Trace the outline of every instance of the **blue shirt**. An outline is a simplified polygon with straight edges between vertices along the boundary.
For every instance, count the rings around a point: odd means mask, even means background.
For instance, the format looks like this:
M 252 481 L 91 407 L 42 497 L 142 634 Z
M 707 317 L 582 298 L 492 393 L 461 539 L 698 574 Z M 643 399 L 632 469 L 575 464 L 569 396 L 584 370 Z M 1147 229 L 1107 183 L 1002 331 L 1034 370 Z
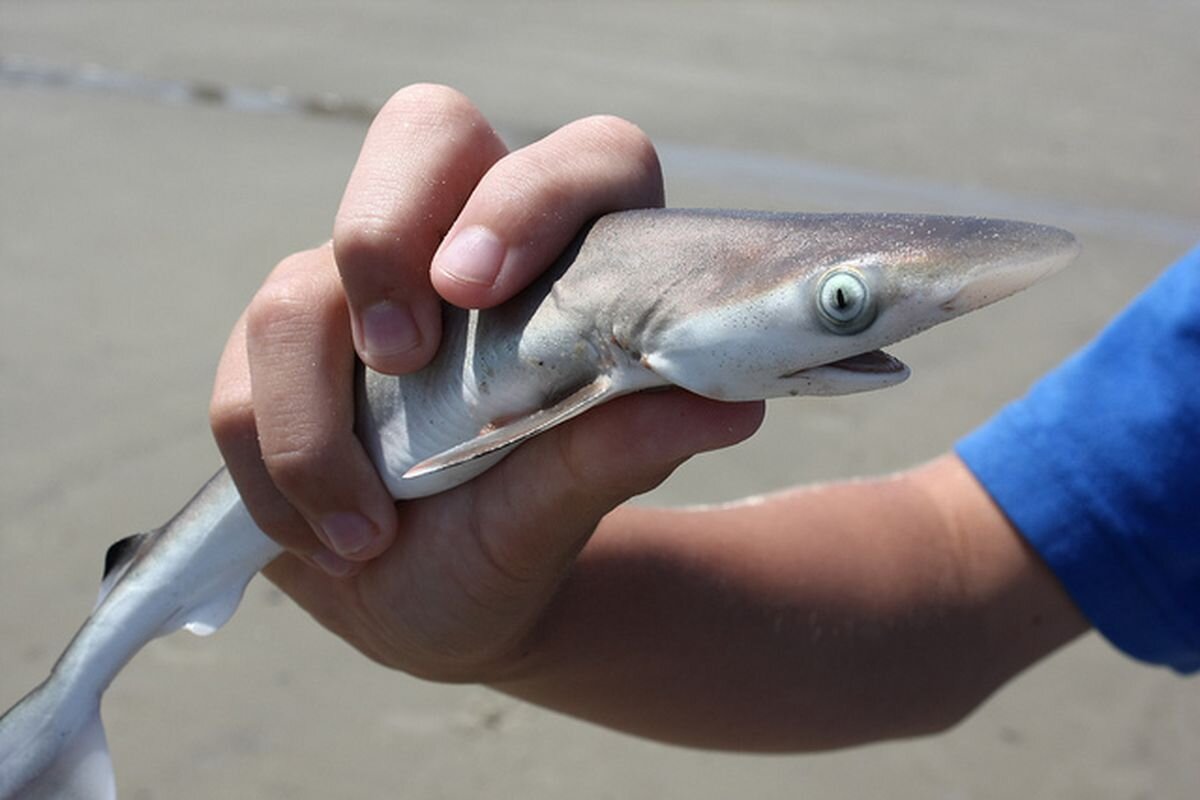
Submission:
M 1091 343 L 1036 384 L 1029 393 L 959 442 L 956 451 L 1018 530 L 1045 560 L 1085 615 L 1112 643 L 1133 657 L 1188 673 L 1200 670 L 1200 246 L 1179 261 L 1146 290 Z

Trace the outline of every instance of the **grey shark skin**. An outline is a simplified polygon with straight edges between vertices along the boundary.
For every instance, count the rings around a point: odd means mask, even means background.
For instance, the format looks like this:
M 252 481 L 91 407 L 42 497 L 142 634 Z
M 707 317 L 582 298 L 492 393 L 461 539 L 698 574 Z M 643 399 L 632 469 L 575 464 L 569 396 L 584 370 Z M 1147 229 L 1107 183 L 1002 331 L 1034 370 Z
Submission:
M 836 395 L 891 386 L 907 378 L 908 368 L 879 348 L 1016 292 L 1071 261 L 1078 249 L 1070 233 L 1046 226 L 975 218 L 907 215 L 796 215 L 714 211 L 650 210 L 614 213 L 597 220 L 535 285 L 504 306 L 479 313 L 447 308 L 443 344 L 432 364 L 417 374 L 393 378 L 362 369 L 358 397 L 358 433 L 396 499 L 414 498 L 447 490 L 488 469 L 520 442 L 616 396 L 649 388 L 674 385 L 715 399 L 736 400 L 812 394 Z M 50 677 L 0 719 L 0 798 L 114 798 L 115 783 L 99 712 L 101 693 L 145 642 L 183 627 L 203 636 L 216 630 L 233 614 L 251 577 L 282 551 L 254 525 L 224 468 L 173 519 L 160 529 L 113 546 L 97 605 L 53 668 Z

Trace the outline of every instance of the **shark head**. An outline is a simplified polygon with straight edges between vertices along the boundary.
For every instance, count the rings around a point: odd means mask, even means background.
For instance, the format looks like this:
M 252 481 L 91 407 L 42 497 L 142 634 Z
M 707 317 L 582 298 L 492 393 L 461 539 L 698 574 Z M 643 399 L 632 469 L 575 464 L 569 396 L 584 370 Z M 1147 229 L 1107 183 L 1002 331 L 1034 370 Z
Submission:
M 1064 230 L 1030 223 L 967 217 L 839 214 L 835 215 L 771 215 L 743 223 L 763 226 L 758 235 L 771 251 L 757 244 L 754 258 L 766 267 L 753 274 L 740 273 L 738 293 L 706 293 L 724 300 L 696 303 L 696 310 L 656 329 L 646 347 L 646 366 L 672 383 L 715 399 L 737 400 L 794 395 L 837 395 L 896 385 L 909 375 L 908 367 L 880 349 L 933 326 L 1007 297 L 1065 266 L 1079 252 L 1075 238 Z

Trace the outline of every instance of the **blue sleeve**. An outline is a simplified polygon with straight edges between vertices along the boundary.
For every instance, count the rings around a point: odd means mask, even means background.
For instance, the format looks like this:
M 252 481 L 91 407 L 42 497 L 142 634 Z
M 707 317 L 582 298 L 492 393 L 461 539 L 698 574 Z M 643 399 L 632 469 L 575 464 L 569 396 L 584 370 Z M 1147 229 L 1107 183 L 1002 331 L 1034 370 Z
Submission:
M 1091 343 L 1035 385 L 1030 392 L 957 444 L 957 452 L 1018 530 L 1045 560 L 1085 615 L 1116 646 L 1135 658 L 1169 666 L 1183 674 L 1200 670 L 1200 251 L 1198 247 L 1161 276 Z

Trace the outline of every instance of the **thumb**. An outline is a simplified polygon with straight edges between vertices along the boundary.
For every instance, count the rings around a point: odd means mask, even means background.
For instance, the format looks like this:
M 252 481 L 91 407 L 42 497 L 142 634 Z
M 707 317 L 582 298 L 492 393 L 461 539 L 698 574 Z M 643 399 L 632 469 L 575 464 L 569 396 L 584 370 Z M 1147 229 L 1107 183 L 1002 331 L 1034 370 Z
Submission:
M 619 504 L 658 485 L 686 459 L 698 453 L 729 446 L 752 435 L 764 419 L 764 402 L 729 403 L 710 400 L 679 390 L 637 394 L 608 403 L 525 444 L 482 479 L 503 491 L 503 501 L 489 501 L 487 491 L 478 500 L 505 516 L 504 523 L 484 527 L 499 538 L 490 543 L 493 555 L 503 553 L 506 572 L 534 580 L 556 582 L 603 516 Z
M 699 453 L 730 446 L 747 438 L 759 428 L 764 416 L 764 402 L 729 403 L 711 400 L 680 390 L 636 394 L 600 407 L 538 443 L 547 453 L 542 457 L 549 466 L 540 488 L 549 503 L 591 510 L 602 516 L 621 502 L 655 488 L 685 460 Z M 529 457 L 536 458 L 543 455 L 534 450 Z

